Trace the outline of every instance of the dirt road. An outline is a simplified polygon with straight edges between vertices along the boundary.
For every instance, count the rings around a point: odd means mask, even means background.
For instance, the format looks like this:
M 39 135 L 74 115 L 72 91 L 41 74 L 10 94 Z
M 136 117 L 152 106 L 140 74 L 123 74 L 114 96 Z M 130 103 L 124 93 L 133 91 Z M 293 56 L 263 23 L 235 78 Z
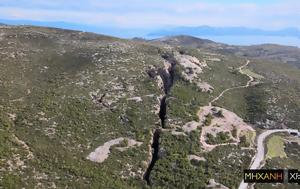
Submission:
M 246 67 L 250 62 L 248 59 L 245 64 L 239 67 L 238 69 L 240 73 L 248 76 L 249 78 L 248 83 L 247 81 L 246 85 L 234 87 L 226 89 L 219 94 L 219 96 L 218 96 L 212 100 L 209 104 L 209 106 L 212 106 L 212 103 L 217 101 L 218 100 L 227 92 L 231 90 L 243 88 L 246 88 L 250 86 L 251 82 L 255 81 L 254 80 L 254 78 L 246 73 L 245 73 L 241 70 Z

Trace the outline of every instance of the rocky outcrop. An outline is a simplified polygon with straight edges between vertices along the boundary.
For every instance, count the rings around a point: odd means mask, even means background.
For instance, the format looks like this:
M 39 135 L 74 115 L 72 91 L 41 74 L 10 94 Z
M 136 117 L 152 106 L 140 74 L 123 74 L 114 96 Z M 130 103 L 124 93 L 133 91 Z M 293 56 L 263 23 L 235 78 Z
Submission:
M 207 65 L 205 61 L 201 62 L 195 57 L 178 53 L 178 54 L 175 55 L 175 57 L 179 65 L 183 66 L 184 70 L 185 69 L 182 73 L 183 76 L 187 81 L 192 82 L 193 82 L 198 79 L 198 75 L 203 72 L 203 68 L 206 67 L 207 67 Z
M 197 87 L 199 87 L 200 88 L 202 92 L 212 93 L 214 89 L 212 86 L 205 82 L 199 82 L 198 84 L 197 82 Z
M 110 148 L 115 145 L 117 145 L 126 140 L 127 142 L 125 147 L 115 147 L 120 151 L 124 151 L 129 148 L 135 146 L 139 146 L 143 143 L 142 142 L 138 142 L 132 139 L 129 139 L 121 137 L 120 138 L 114 139 L 104 143 L 104 144 L 95 149 L 95 151 L 91 152 L 87 157 L 87 159 L 94 162 L 101 163 L 106 160 L 109 156 L 110 152 Z

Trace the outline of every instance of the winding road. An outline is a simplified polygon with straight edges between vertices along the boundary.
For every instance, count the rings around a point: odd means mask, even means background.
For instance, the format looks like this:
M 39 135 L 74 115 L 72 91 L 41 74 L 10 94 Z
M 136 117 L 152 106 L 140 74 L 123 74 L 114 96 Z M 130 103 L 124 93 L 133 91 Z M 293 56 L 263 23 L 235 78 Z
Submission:
M 295 130 L 291 129 L 276 129 L 272 130 L 267 130 L 259 135 L 257 139 L 257 148 L 256 153 L 252 160 L 250 167 L 250 169 L 259 169 L 262 165 L 263 160 L 264 162 L 265 156 L 264 141 L 269 135 L 280 132 L 295 132 Z M 226 89 L 219 94 L 219 96 L 218 96 L 211 101 L 209 102 L 209 106 L 212 106 L 212 103 L 216 102 L 218 100 L 227 92 L 231 90 L 245 88 L 249 87 L 254 80 L 254 78 L 248 74 L 243 72 L 243 68 L 245 68 L 250 62 L 248 59 L 245 64 L 239 67 L 238 69 L 240 73 L 248 76 L 249 78 L 248 83 L 247 81 L 246 85 L 234 87 Z M 238 189 L 247 189 L 248 187 L 248 183 L 244 183 L 244 181 L 243 180 L 240 184 Z
M 268 130 L 260 134 L 257 139 L 257 150 L 255 155 L 250 166 L 250 169 L 259 169 L 261 166 L 264 159 L 265 154 L 264 143 L 265 140 L 269 135 L 280 132 L 295 132 L 295 130 L 291 129 L 276 129 L 274 130 Z M 243 180 L 240 184 L 238 189 L 247 189 L 248 185 L 248 183 L 244 183 L 244 181 Z
M 209 106 L 212 106 L 212 103 L 216 102 L 218 100 L 227 92 L 231 90 L 243 88 L 246 88 L 250 86 L 251 82 L 255 81 L 253 80 L 255 79 L 251 76 L 243 72 L 242 69 L 246 67 L 250 62 L 248 59 L 245 64 L 239 67 L 238 69 L 240 73 L 248 76 L 249 78 L 248 83 L 247 81 L 246 85 L 241 86 L 233 87 L 226 89 L 219 94 L 219 96 L 218 96 L 211 101 L 209 102 Z

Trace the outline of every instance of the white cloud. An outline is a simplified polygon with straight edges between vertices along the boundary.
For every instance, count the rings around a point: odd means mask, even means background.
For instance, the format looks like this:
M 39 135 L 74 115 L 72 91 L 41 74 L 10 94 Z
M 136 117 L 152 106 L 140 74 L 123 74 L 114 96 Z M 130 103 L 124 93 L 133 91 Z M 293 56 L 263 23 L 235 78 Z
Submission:
M 113 25 L 127 27 L 149 27 L 170 25 L 191 26 L 203 25 L 224 26 L 244 26 L 266 28 L 276 28 L 294 26 L 299 27 L 300 19 L 300 1 L 292 0 L 281 1 L 278 3 L 264 4 L 246 3 L 248 2 L 234 4 L 201 2 L 191 1 L 161 1 L 155 0 L 151 1 L 139 0 L 102 0 L 72 1 L 68 0 L 63 2 L 59 0 L 45 1 L 38 0 L 28 1 L 28 6 L 24 6 L 20 3 L 15 5 L 6 0 L 2 0 L 0 3 L 11 5 L 0 7 L 0 18 L 5 19 L 20 19 L 44 21 L 62 21 L 75 23 L 99 25 Z M 25 3 L 25 0 L 20 1 Z

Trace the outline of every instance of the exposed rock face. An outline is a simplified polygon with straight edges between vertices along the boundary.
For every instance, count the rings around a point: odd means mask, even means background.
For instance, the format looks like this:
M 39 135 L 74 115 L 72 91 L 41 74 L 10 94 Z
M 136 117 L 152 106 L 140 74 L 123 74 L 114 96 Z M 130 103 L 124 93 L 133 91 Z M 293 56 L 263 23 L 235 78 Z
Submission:
M 133 98 L 129 98 L 126 100 L 138 102 L 142 102 L 143 101 L 141 97 L 131 97 Z
M 96 148 L 94 152 L 92 152 L 88 155 L 87 159 L 98 163 L 102 163 L 104 161 L 108 158 L 110 153 L 110 149 L 112 146 L 120 144 L 122 141 L 126 140 L 127 142 L 127 146 L 125 147 L 119 147 L 115 148 L 121 151 L 124 151 L 129 148 L 135 146 L 139 146 L 143 143 L 142 142 L 138 142 L 132 139 L 126 139 L 122 137 L 116 139 L 114 139 L 104 143 L 103 145 Z
M 185 124 L 182 128 L 184 131 L 185 132 L 190 133 L 192 131 L 196 130 L 200 124 L 198 122 L 194 121 L 190 122 L 189 122 Z
M 196 79 L 198 78 L 198 74 L 202 73 L 204 67 L 207 67 L 207 65 L 205 61 L 201 62 L 195 57 L 187 55 L 183 55 L 178 53 L 178 54 L 175 55 L 175 57 L 178 63 L 185 68 L 185 71 L 181 73 L 185 78 L 187 80 L 190 82 L 192 82 Z
M 118 138 L 107 142 L 95 149 L 95 151 L 90 153 L 87 158 L 89 160 L 99 163 L 101 163 L 108 158 L 110 151 L 111 146 L 119 144 L 120 142 L 124 140 L 124 138 Z
M 204 149 L 210 151 L 216 147 L 217 145 L 206 144 L 206 137 L 208 133 L 214 136 L 214 137 L 218 134 L 216 133 L 225 132 L 230 133 L 230 137 L 233 141 L 232 144 L 237 144 L 239 141 L 239 136 L 248 132 L 254 132 L 254 130 L 251 125 L 248 124 L 243 121 L 243 119 L 238 116 L 234 113 L 225 109 L 217 107 L 211 106 L 205 106 L 203 107 L 202 107 L 198 114 L 199 116 L 199 122 L 203 125 L 200 138 L 200 141 Z M 212 116 L 211 120 L 209 124 L 210 125 L 203 126 L 207 118 L 208 120 L 208 115 Z M 237 136 L 233 137 L 231 133 L 232 129 L 237 129 Z M 226 143 L 222 144 L 219 145 L 226 145 Z M 214 116 L 218 114 L 222 114 L 217 116 Z
M 199 82 L 201 83 L 197 83 L 197 86 L 202 90 L 200 91 L 205 92 L 212 93 L 214 89 L 212 86 L 205 82 Z
M 124 151 L 128 149 L 129 148 L 136 146 L 137 146 L 137 147 L 142 145 L 144 143 L 140 142 L 136 141 L 137 140 L 129 139 L 125 139 L 122 141 L 126 140 L 127 144 L 127 146 L 123 147 L 116 147 L 116 149 L 120 151 Z

